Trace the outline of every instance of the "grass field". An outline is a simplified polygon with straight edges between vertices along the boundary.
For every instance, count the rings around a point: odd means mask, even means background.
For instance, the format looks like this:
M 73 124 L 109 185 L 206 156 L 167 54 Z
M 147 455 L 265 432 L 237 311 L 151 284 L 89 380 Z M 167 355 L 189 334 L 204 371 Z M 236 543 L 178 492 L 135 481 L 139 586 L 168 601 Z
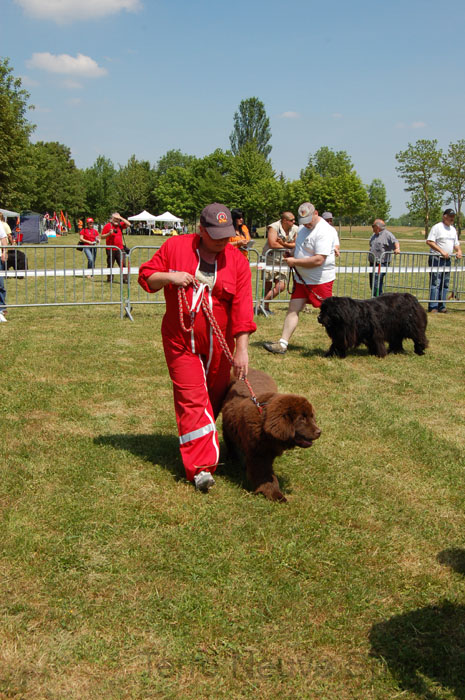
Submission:
M 361 348 L 342 361 L 322 357 L 329 343 L 314 314 L 303 314 L 287 357 L 269 356 L 260 343 L 280 336 L 284 310 L 269 319 L 258 318 L 258 331 L 251 339 L 251 364 L 274 375 L 282 391 L 303 393 L 314 403 L 322 435 L 311 449 L 291 451 L 275 462 L 288 505 L 273 504 L 251 494 L 240 466 L 223 455 L 211 494 L 200 495 L 183 479 L 169 382 L 160 340 L 161 307 L 137 307 L 134 323 L 119 319 L 111 308 L 12 309 L 2 327 L 1 476 L 1 595 L 0 698 L 141 698 L 203 698 L 428 699 L 465 698 L 465 451 L 463 381 L 464 316 L 458 309 L 429 320 L 430 346 L 425 357 L 414 356 L 410 342 L 405 355 L 374 359 Z

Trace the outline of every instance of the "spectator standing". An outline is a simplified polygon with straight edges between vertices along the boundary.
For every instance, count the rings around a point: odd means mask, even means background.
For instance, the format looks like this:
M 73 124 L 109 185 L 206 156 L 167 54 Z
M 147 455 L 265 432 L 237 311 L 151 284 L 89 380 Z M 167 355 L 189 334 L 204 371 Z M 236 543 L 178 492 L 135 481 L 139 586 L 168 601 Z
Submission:
M 267 227 L 267 241 L 263 247 L 262 254 L 267 262 L 273 261 L 273 265 L 276 264 L 277 270 L 265 270 L 265 311 L 271 314 L 269 301 L 276 297 L 285 289 L 289 274 L 289 266 L 286 265 L 282 257 L 283 251 L 293 252 L 295 248 L 295 241 L 298 230 L 298 226 L 295 223 L 295 216 L 290 212 L 286 211 L 281 214 L 280 220 L 274 222 Z M 269 250 L 278 251 L 282 251 L 277 255 L 273 253 L 273 256 L 267 255 Z
M 334 252 L 336 257 L 340 257 L 340 243 L 336 227 L 333 222 L 333 216 L 332 212 L 326 211 L 321 215 L 323 219 L 334 228 L 335 240 Z
M 299 222 L 301 226 L 297 235 L 294 255 L 285 258 L 288 265 L 295 270 L 295 284 L 284 323 L 281 339 L 277 342 L 267 342 L 263 344 L 264 348 L 270 352 L 277 354 L 285 354 L 291 337 L 297 327 L 300 313 L 308 302 L 314 307 L 319 308 L 324 299 L 332 296 L 332 288 L 335 277 L 334 230 L 318 213 L 313 204 L 306 202 L 299 206 Z
M 430 249 L 429 265 L 432 269 L 430 273 L 430 287 L 428 311 L 432 313 L 447 313 L 445 303 L 449 286 L 450 276 L 450 257 L 455 250 L 457 259 L 462 258 L 462 253 L 456 230 L 454 226 L 455 216 L 455 210 L 448 208 L 443 213 L 442 222 L 437 223 L 431 228 L 426 242 Z
M 8 241 L 8 245 L 12 246 L 15 242 L 12 233 L 11 228 L 9 225 L 2 212 L 0 212 L 0 226 L 3 226 L 3 228 L 7 236 Z
M 370 251 L 368 255 L 369 262 L 373 267 L 373 272 L 369 273 L 370 285 L 372 292 L 372 296 L 376 297 L 382 294 L 385 272 L 381 272 L 381 266 L 386 267 L 390 264 L 391 256 L 385 254 L 391 251 L 396 255 L 400 253 L 400 248 L 399 241 L 391 232 L 386 229 L 386 225 L 384 221 L 380 219 L 376 219 L 372 225 L 373 233 L 369 242 Z
M 87 269 L 91 270 L 91 274 L 87 274 L 86 277 L 91 277 L 93 274 L 97 252 L 97 246 L 99 242 L 99 233 L 94 227 L 94 222 L 93 218 L 89 217 L 86 220 L 86 227 L 80 231 L 80 242 L 83 247 L 82 249 L 87 259 Z
M 101 234 L 101 238 L 105 240 L 107 245 L 106 251 L 107 265 L 110 269 L 110 273 L 107 277 L 107 282 L 112 282 L 112 270 L 115 260 L 121 269 L 125 266 L 127 255 L 125 251 L 125 247 L 123 237 L 123 230 L 131 226 L 130 222 L 122 217 L 118 212 L 114 212 L 110 217 L 110 221 L 104 227 Z M 123 275 L 123 282 L 127 284 L 128 280 L 127 275 Z
M 246 244 L 251 240 L 249 232 L 247 227 L 244 223 L 244 216 L 242 211 L 238 209 L 232 209 L 231 214 L 235 233 L 231 237 L 229 241 L 234 247 L 239 249 L 245 257 L 248 257 Z
M 7 267 L 7 255 L 8 237 L 4 228 L 0 223 L 0 271 L 6 271 Z M 5 316 L 6 308 L 6 286 L 4 277 L 0 275 L 0 323 L 8 321 Z
M 202 298 L 207 302 L 234 357 L 234 375 L 239 378 L 246 377 L 248 368 L 248 337 L 257 328 L 253 320 L 253 309 L 250 266 L 245 258 L 227 242 L 234 234 L 231 214 L 228 208 L 216 202 L 204 208 L 200 217 L 200 233 L 168 239 L 148 262 L 140 266 L 139 283 L 147 292 L 156 292 L 163 288 L 166 302 L 166 311 L 162 324 L 162 337 L 165 356 L 172 383 L 181 454 L 187 479 L 193 482 L 198 490 L 207 491 L 214 483 L 213 475 L 219 458 L 219 445 L 215 422 L 230 381 L 231 366 L 201 307 Z M 179 287 L 185 290 L 188 308 L 183 309 L 183 323 L 181 324 L 178 295 Z

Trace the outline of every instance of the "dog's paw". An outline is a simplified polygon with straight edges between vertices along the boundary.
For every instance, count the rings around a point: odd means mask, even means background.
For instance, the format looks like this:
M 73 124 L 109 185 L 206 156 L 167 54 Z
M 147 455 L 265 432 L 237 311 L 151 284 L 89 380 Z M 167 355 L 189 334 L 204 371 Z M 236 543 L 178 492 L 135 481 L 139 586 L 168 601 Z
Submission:
M 255 489 L 255 494 L 262 494 L 269 500 L 282 503 L 286 503 L 287 501 L 286 497 L 282 493 L 279 488 L 279 485 L 276 477 L 273 477 L 273 481 L 263 483 Z

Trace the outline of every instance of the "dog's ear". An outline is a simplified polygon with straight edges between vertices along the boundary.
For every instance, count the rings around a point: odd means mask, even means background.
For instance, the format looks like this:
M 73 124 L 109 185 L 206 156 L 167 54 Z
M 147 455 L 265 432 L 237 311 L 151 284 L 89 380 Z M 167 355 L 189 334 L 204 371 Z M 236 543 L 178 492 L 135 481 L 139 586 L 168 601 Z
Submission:
M 294 424 L 295 414 L 287 396 L 283 395 L 275 395 L 269 402 L 265 409 L 265 415 L 263 425 L 263 429 L 266 434 L 280 441 L 285 442 L 292 440 L 295 436 L 295 428 Z

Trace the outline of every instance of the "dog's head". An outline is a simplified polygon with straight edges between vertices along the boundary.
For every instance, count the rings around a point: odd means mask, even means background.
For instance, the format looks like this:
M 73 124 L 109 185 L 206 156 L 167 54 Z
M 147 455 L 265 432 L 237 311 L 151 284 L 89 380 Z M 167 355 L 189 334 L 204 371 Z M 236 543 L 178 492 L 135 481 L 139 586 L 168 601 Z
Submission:
M 314 440 L 320 437 L 321 431 L 315 420 L 315 414 L 312 406 L 307 399 L 301 396 L 290 394 L 274 394 L 265 407 L 263 427 L 264 432 L 270 437 L 282 443 L 286 449 L 296 446 L 306 448 L 311 446 Z
M 321 305 L 319 314 L 317 318 L 318 322 L 327 329 L 332 325 L 340 323 L 342 320 L 342 310 L 336 301 L 337 297 L 331 297 L 324 300 Z

